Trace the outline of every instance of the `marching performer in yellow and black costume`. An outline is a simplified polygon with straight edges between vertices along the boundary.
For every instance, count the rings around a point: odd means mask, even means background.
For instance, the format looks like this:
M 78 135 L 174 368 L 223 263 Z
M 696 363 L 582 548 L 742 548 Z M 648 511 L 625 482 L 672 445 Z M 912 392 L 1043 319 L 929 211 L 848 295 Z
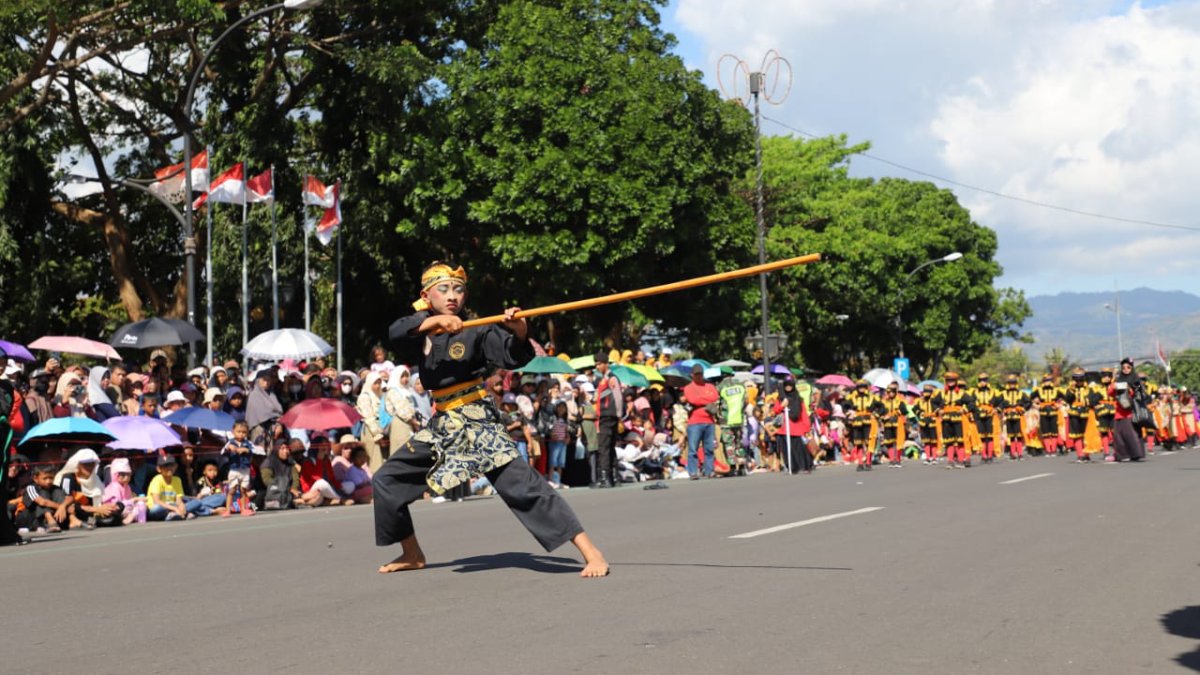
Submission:
M 924 450 L 923 464 L 936 464 L 940 451 L 941 442 L 940 433 L 940 423 L 938 419 L 938 410 L 934 401 L 936 386 L 930 383 L 924 385 L 921 397 L 915 402 L 922 445 Z
M 869 383 L 865 380 L 860 380 L 856 383 L 855 390 L 846 395 L 845 411 L 849 419 L 851 448 L 851 457 L 856 466 L 857 471 L 870 470 L 872 463 L 878 428 L 878 418 L 884 413 L 884 407 L 879 397 L 871 392 Z
M 1116 404 L 1114 397 L 1108 392 L 1113 380 L 1114 373 L 1112 368 L 1106 367 L 1101 369 L 1101 381 L 1097 391 L 1100 395 L 1099 401 L 1095 407 L 1095 412 L 1099 435 L 1106 461 L 1115 461 L 1112 446 L 1113 432 L 1115 420 Z
M 1063 397 L 1068 407 L 1068 439 L 1069 447 L 1074 450 L 1077 456 L 1076 462 L 1090 462 L 1090 449 L 1085 441 L 1085 436 L 1096 434 L 1095 409 L 1101 398 L 1100 394 L 1085 380 L 1085 371 L 1078 367 L 1071 375 L 1071 384 L 1066 390 Z
M 1000 430 L 998 411 L 995 401 L 1000 393 L 990 387 L 988 374 L 984 372 L 977 375 L 977 385 L 972 394 L 975 400 L 976 410 L 975 422 L 981 442 L 981 449 L 982 463 L 992 463 L 997 455 L 996 441 Z
M 1060 435 L 1059 422 L 1059 413 L 1063 395 L 1062 391 L 1055 384 L 1053 378 L 1050 374 L 1046 374 L 1042 377 L 1040 386 L 1033 390 L 1032 403 L 1037 406 L 1039 413 L 1039 429 L 1045 455 L 1050 456 L 1057 454 L 1059 450 Z
M 975 398 L 962 385 L 956 372 L 947 372 L 944 377 L 946 388 L 935 396 L 935 404 L 939 411 L 942 431 L 942 441 L 945 447 L 947 456 L 947 468 L 962 468 L 969 466 L 967 456 L 965 426 L 973 423 L 971 417 L 975 412 Z
M 882 400 L 883 410 L 882 418 L 883 434 L 883 444 L 888 456 L 889 466 L 899 468 L 901 464 L 902 452 L 907 439 L 906 420 L 910 409 L 898 392 L 898 383 L 892 382 L 887 386 Z
M 1006 376 L 1004 388 L 994 400 L 993 405 L 998 408 L 1003 420 L 1005 434 L 1007 439 L 1009 457 L 1015 460 L 1024 460 L 1025 435 L 1024 424 L 1024 418 L 1031 405 L 1029 396 L 1018 388 L 1018 378 L 1014 373 Z

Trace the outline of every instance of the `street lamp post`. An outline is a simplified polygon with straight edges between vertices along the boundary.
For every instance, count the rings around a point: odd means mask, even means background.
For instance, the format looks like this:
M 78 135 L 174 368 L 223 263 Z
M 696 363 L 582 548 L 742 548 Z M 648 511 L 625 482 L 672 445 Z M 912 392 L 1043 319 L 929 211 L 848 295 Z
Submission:
M 182 117 L 187 127 L 179 129 L 183 138 L 184 162 L 184 235 L 188 322 L 195 325 L 195 262 L 196 244 L 193 228 L 192 194 L 193 190 L 191 166 L 192 162 L 191 129 L 191 111 L 195 90 L 205 65 L 219 44 L 235 30 L 252 20 L 282 9 L 295 10 L 307 10 L 319 6 L 324 0 L 285 0 L 246 15 L 231 25 L 212 42 L 192 71 L 182 105 Z M 189 368 L 195 365 L 195 344 L 191 342 L 189 352 Z M 211 303 L 207 311 L 212 312 Z
M 918 272 L 931 265 L 943 262 L 952 262 L 961 259 L 964 255 L 960 252 L 953 252 L 942 257 L 924 262 L 912 270 L 908 273 L 904 284 L 901 288 L 901 301 L 903 297 L 903 290 Z M 897 336 L 899 356 L 901 359 L 905 358 L 903 336 L 902 303 L 897 302 L 896 316 Z
M 1114 282 L 1114 302 L 1111 304 L 1105 303 L 1104 308 L 1115 313 L 1116 323 L 1118 350 L 1118 360 L 1124 359 L 1123 348 L 1123 339 L 1121 321 L 1120 305 L 1119 300 L 1119 290 Z

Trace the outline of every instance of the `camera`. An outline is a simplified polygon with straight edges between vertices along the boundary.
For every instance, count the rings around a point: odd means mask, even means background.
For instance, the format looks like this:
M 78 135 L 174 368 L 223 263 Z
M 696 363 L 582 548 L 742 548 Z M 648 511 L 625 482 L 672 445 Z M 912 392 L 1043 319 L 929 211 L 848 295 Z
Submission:
M 81 385 L 76 385 L 72 390 L 72 394 L 77 397 L 80 397 L 84 395 L 86 391 L 85 387 Z

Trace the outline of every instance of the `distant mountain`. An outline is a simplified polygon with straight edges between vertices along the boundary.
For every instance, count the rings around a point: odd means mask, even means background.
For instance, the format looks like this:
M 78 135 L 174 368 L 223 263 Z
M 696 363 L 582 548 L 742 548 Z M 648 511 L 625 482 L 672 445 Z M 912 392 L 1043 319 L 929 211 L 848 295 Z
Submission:
M 1156 340 L 1160 342 L 1164 351 L 1168 353 L 1191 347 L 1200 347 L 1200 296 L 1180 291 L 1160 291 L 1147 288 L 1139 288 L 1121 292 L 1067 293 L 1029 297 L 1028 301 L 1034 313 L 1023 329 L 1034 337 L 1035 343 L 1021 346 L 1036 362 L 1041 362 L 1045 354 L 1057 347 L 1073 360 L 1092 365 L 1115 363 L 1118 349 L 1117 314 L 1114 310 L 1119 301 L 1121 336 L 1124 354 L 1141 359 L 1154 357 Z

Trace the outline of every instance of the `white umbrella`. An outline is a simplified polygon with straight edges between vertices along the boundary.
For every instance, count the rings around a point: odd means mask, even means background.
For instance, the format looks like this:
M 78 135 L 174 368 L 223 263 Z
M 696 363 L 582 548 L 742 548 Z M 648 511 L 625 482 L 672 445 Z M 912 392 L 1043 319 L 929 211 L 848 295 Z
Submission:
M 877 368 L 867 372 L 862 378 L 866 380 L 873 386 L 881 389 L 885 388 L 893 382 L 900 383 L 905 381 L 896 372 L 888 369 Z
M 715 367 L 745 368 L 749 367 L 753 364 L 735 359 L 728 359 L 714 364 L 712 365 Z
M 732 377 L 737 380 L 744 381 L 750 381 L 761 384 L 763 381 L 763 376 L 760 374 L 753 374 L 743 371 L 735 372 Z
M 303 359 L 323 356 L 333 352 L 334 348 L 317 335 L 302 329 L 286 328 L 267 331 L 251 339 L 240 352 L 245 356 L 260 361 L 277 361 L 285 359 Z

